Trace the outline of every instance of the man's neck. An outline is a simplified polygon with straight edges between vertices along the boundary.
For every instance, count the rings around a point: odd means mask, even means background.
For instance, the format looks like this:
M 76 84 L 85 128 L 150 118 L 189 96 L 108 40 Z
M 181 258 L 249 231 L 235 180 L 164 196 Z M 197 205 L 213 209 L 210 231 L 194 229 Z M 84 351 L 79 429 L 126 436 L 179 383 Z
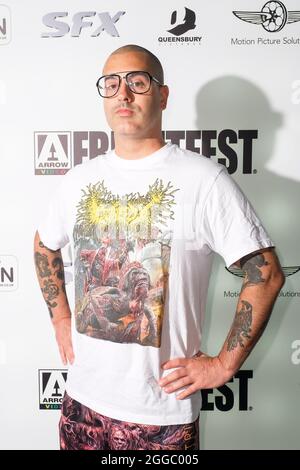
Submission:
M 133 139 L 129 139 L 119 138 L 115 135 L 115 151 L 117 155 L 125 159 L 133 160 L 145 157 L 155 152 L 165 145 L 165 143 L 162 137 L 153 138 Z

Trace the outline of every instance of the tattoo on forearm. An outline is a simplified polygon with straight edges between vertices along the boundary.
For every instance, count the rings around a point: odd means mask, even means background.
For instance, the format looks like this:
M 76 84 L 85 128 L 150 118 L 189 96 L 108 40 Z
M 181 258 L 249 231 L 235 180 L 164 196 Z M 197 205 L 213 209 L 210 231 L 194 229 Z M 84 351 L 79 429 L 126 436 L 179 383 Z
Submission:
M 59 289 L 58 287 L 52 279 L 47 279 L 49 280 L 44 281 L 44 287 L 41 289 L 44 295 L 50 313 L 51 319 L 53 316 L 52 311 L 51 309 L 57 306 L 57 302 L 54 300 L 58 297 L 59 293 Z
M 53 314 L 52 309 L 47 302 L 48 309 L 50 316 L 51 320 L 53 318 Z M 56 306 L 55 304 L 54 306 Z
M 244 347 L 243 337 L 250 339 L 251 337 L 249 333 L 251 332 L 252 318 L 252 306 L 248 301 L 241 300 L 242 304 L 241 310 L 236 314 L 232 328 L 228 339 L 227 346 L 227 351 L 231 351 L 240 345 L 240 347 Z
M 35 262 L 38 274 L 41 279 L 41 290 L 48 307 L 49 312 L 52 319 L 53 315 L 52 309 L 58 305 L 56 301 L 59 295 L 61 287 L 62 292 L 66 294 L 65 284 L 64 269 L 63 262 L 61 256 L 58 256 L 53 259 L 50 267 L 49 260 L 47 254 L 43 254 L 39 252 L 35 252 Z M 44 246 L 41 241 L 39 244 L 42 248 Z
M 60 280 L 64 280 L 64 269 L 63 262 L 61 257 L 57 257 L 52 261 L 52 265 L 55 270 L 56 271 L 54 271 L 56 275 Z
M 35 255 L 35 263 L 40 277 L 42 278 L 47 277 L 51 275 L 51 271 L 49 269 L 49 263 L 48 258 L 46 254 L 42 254 L 38 252 L 36 252 Z
M 262 276 L 261 267 L 271 264 L 265 260 L 263 253 L 259 253 L 253 257 L 249 255 L 241 259 L 240 263 L 242 268 L 246 273 L 245 281 L 242 287 L 241 292 L 248 286 L 254 285 L 265 282 L 265 280 Z
M 65 282 L 64 267 L 62 258 L 61 257 L 57 257 L 52 261 L 52 265 L 55 270 L 54 273 L 57 277 L 59 279 L 62 281 L 62 285 L 61 286 L 62 290 L 66 295 Z

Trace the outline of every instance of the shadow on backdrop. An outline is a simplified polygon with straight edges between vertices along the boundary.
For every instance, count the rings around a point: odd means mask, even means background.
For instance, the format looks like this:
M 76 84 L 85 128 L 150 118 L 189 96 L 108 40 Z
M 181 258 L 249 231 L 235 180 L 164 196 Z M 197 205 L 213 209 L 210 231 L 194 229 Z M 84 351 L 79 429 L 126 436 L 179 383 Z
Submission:
M 298 203 L 300 192 L 298 182 L 271 172 L 266 167 L 267 162 L 272 158 L 276 144 L 277 133 L 284 124 L 283 114 L 273 110 L 267 97 L 263 90 L 248 80 L 235 76 L 223 76 L 206 83 L 198 92 L 196 98 L 196 116 L 195 129 L 204 130 L 217 130 L 217 134 L 224 129 L 233 129 L 237 134 L 239 130 L 258 130 L 258 138 L 253 140 L 252 153 L 253 157 L 252 174 L 242 174 L 243 146 L 243 140 L 239 138 L 236 143 L 228 143 L 238 155 L 238 170 L 231 175 L 237 182 L 254 207 L 274 242 L 282 266 L 289 266 L 300 265 L 299 241 Z M 241 279 L 231 275 L 225 271 L 225 265 L 221 257 L 216 257 L 213 267 L 206 309 L 206 317 L 202 347 L 203 352 L 207 352 L 208 338 L 215 336 L 211 326 L 211 313 L 217 296 L 216 287 L 220 280 L 225 289 L 240 290 Z M 248 363 L 254 370 L 258 368 L 267 352 L 275 343 L 282 321 L 284 313 L 276 305 L 269 324 L 262 339 L 253 350 Z M 216 156 L 210 157 L 216 161 L 224 156 L 218 149 L 217 139 L 211 143 L 216 149 Z M 201 414 L 201 428 L 205 431 L 206 413 Z M 287 297 L 284 304 L 286 310 L 291 300 Z M 236 311 L 228 311 L 228 314 L 232 320 Z M 203 443 L 204 437 L 200 432 L 201 447 L 204 448 Z M 289 278 L 283 288 L 288 288 Z M 221 315 L 216 310 L 213 315 Z M 272 326 L 270 334 L 270 323 Z

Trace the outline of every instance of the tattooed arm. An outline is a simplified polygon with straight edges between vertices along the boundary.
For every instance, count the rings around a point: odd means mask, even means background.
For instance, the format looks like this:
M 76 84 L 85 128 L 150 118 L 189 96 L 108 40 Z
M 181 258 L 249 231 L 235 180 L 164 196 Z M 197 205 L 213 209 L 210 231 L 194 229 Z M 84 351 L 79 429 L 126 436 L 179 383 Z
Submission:
M 44 298 L 47 305 L 55 332 L 60 354 L 65 366 L 69 360 L 71 364 L 74 359 L 71 337 L 71 313 L 65 288 L 64 270 L 61 250 L 54 251 L 46 247 L 41 240 L 38 232 L 36 232 L 34 242 L 34 255 L 35 265 L 38 281 Z
M 173 372 L 159 381 L 166 393 L 175 392 L 184 386 L 188 387 L 176 397 L 182 399 L 203 388 L 213 388 L 222 385 L 230 379 L 240 368 L 261 336 L 268 322 L 276 299 L 285 279 L 275 252 L 272 247 L 254 252 L 235 263 L 245 271 L 245 276 L 238 301 L 237 308 L 233 323 L 222 348 L 218 356 L 212 357 L 200 352 L 191 358 L 179 358 L 168 361 L 162 365 L 163 369 L 178 368 Z
M 267 248 L 248 255 L 235 264 L 244 270 L 245 275 L 238 302 L 237 309 L 233 323 L 227 338 L 219 355 L 219 358 L 224 367 L 233 374 L 240 368 L 261 336 L 268 322 L 277 296 L 284 283 L 285 279 L 275 252 L 274 248 Z

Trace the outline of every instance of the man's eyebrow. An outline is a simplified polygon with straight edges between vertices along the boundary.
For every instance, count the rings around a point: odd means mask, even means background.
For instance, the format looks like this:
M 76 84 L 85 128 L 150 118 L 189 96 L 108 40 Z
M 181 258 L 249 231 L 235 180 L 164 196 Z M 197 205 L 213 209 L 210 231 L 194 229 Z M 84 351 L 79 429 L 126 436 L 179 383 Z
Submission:
M 107 74 L 103 74 L 103 76 L 107 76 L 119 74 L 125 73 L 136 72 L 147 72 L 146 70 L 142 70 L 139 69 L 135 70 L 129 70 L 125 71 L 113 72 Z M 149 71 L 148 73 L 150 73 Z

